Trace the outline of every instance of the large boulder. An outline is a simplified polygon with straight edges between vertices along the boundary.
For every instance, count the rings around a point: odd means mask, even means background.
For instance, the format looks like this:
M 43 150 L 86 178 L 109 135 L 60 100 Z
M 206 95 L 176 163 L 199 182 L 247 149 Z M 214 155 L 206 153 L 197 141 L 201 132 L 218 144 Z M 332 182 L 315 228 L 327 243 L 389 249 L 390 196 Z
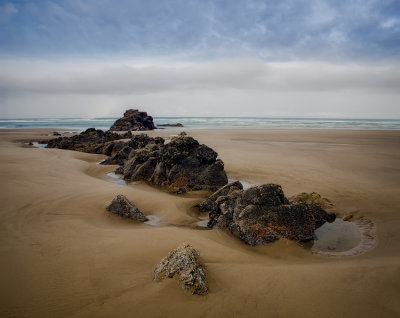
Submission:
M 284 195 L 281 186 L 273 184 L 265 184 L 258 186 L 252 187 L 246 190 L 236 190 L 228 191 L 228 194 L 217 197 L 214 201 L 213 209 L 210 213 L 209 227 L 216 225 L 220 228 L 228 231 L 245 242 L 250 245 L 257 245 L 275 241 L 282 237 L 297 241 L 305 241 L 312 240 L 315 229 L 324 223 L 333 221 L 336 216 L 332 213 L 328 213 L 319 206 L 315 204 L 301 203 L 296 203 L 290 204 L 288 200 Z
M 142 112 L 136 109 L 130 109 L 124 112 L 123 117 L 114 122 L 110 129 L 112 131 L 137 131 L 152 130 L 156 128 L 153 122 L 153 118 L 150 116 L 148 116 L 146 112 Z
M 135 206 L 123 195 L 117 195 L 112 201 L 106 209 L 110 212 L 123 217 L 134 219 L 134 220 L 143 222 L 148 221 L 148 218 Z
M 206 275 L 198 253 L 190 244 L 183 244 L 176 249 L 172 251 L 165 257 L 161 261 L 156 267 L 154 271 L 154 281 L 160 281 L 166 278 L 175 278 L 180 282 L 183 289 L 197 295 L 204 295 L 208 294 L 208 285 L 206 279 Z
M 87 130 L 77 135 L 69 137 L 59 137 L 48 141 L 46 148 L 56 148 L 63 149 L 72 150 L 90 153 L 95 153 L 100 154 L 104 153 L 105 144 L 109 144 L 110 142 L 131 137 L 130 133 L 123 134 L 113 133 L 109 131 L 96 130 L 95 128 L 88 128 Z
M 166 146 L 162 141 L 155 138 L 142 146 L 144 147 L 133 149 L 129 155 L 129 159 L 124 164 L 117 172 L 122 173 L 125 180 L 142 180 L 150 182 L 160 186 L 166 186 L 177 192 L 183 192 L 189 190 L 207 190 L 214 191 L 228 182 L 223 162 L 217 158 L 218 154 L 210 148 L 201 144 L 196 140 L 191 137 L 181 135 L 173 138 Z

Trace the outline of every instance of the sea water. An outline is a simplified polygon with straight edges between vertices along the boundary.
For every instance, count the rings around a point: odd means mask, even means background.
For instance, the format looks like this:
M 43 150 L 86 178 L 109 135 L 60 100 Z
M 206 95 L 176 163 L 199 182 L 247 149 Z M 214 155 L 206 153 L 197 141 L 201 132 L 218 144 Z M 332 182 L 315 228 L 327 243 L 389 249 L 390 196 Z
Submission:
M 168 127 L 162 127 L 166 129 L 183 129 L 187 130 L 194 129 L 218 129 L 231 128 L 248 129 L 252 128 L 287 129 L 339 129 L 362 130 L 400 130 L 400 119 L 347 119 L 295 118 L 271 118 L 249 117 L 155 117 L 154 121 L 156 125 L 163 124 L 173 124 L 180 123 L 184 125 L 184 128 Z M 93 127 L 97 129 L 108 130 L 111 126 L 118 118 L 20 118 L 18 119 L 0 119 L 0 128 L 53 128 L 68 129 L 80 131 Z

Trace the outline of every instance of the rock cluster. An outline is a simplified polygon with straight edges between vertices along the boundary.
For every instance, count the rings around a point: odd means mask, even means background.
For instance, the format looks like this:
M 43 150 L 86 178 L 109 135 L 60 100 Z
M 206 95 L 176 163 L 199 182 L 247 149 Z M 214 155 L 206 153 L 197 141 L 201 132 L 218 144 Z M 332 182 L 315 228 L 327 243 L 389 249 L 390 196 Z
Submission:
M 227 230 L 247 244 L 252 245 L 257 245 L 272 242 L 282 237 L 297 241 L 303 241 L 312 240 L 315 229 L 327 221 L 330 222 L 335 219 L 335 214 L 328 213 L 316 204 L 300 203 L 290 203 L 284 195 L 281 186 L 273 184 L 266 184 L 252 187 L 246 190 L 241 189 L 239 184 L 235 185 L 231 184 L 221 189 L 221 195 L 214 195 L 200 205 L 204 211 L 210 207 L 212 208 L 209 214 L 210 219 L 208 224 L 209 228 L 215 225 L 222 229 Z
M 106 144 L 113 141 L 126 138 L 130 138 L 132 136 L 131 133 L 122 134 L 114 133 L 107 131 L 97 130 L 94 128 L 90 128 L 80 134 L 69 137 L 60 137 L 52 139 L 47 142 L 47 148 L 55 148 L 85 152 L 90 153 L 96 153 L 100 154 L 104 153 L 103 149 Z
M 110 158 L 105 160 L 102 164 L 117 164 L 122 165 L 117 169 L 116 173 L 122 174 L 125 180 L 144 180 L 159 186 L 167 186 L 172 190 L 178 192 L 184 192 L 190 190 L 207 190 L 214 191 L 227 183 L 227 177 L 224 168 L 223 162 L 217 158 L 217 153 L 213 150 L 194 139 L 183 134 L 173 138 L 168 144 L 164 144 L 164 139 L 160 137 L 153 138 L 143 134 L 136 135 L 122 146 L 118 146 L 119 150 L 115 152 L 111 150 L 112 154 Z
M 156 267 L 154 271 L 154 280 L 159 281 L 166 278 L 175 278 L 180 282 L 183 289 L 197 295 L 204 295 L 208 294 L 208 285 L 206 279 L 206 275 L 198 253 L 190 244 L 184 244 L 172 251 L 165 257 L 161 261 Z
M 123 195 L 117 195 L 106 209 L 110 212 L 120 216 L 133 219 L 139 221 L 143 222 L 148 221 L 148 218 L 135 206 Z
M 215 151 L 182 132 L 179 136 L 175 137 L 166 145 L 164 138 L 158 137 L 154 138 L 144 134 L 132 135 L 130 131 L 122 134 L 90 128 L 80 134 L 70 137 L 61 137 L 48 141 L 47 148 L 58 148 L 106 155 L 110 157 L 106 159 L 101 164 L 113 164 L 120 165 L 116 172 L 123 175 L 123 179 L 135 181 L 142 180 L 161 186 L 166 186 L 176 192 L 181 193 L 191 190 L 207 190 L 214 191 L 227 183 L 227 178 L 222 161 L 218 159 Z
M 142 112 L 136 109 L 130 109 L 124 112 L 123 117 L 119 119 L 111 126 L 110 131 L 138 131 L 151 130 L 156 129 L 153 122 L 153 118 L 146 113 L 147 112 Z

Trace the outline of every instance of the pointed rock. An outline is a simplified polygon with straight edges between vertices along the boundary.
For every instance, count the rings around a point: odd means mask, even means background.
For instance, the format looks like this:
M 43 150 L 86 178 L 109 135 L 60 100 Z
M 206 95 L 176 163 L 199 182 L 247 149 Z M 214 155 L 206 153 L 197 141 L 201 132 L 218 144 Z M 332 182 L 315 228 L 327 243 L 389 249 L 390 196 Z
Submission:
M 139 221 L 143 222 L 148 221 L 148 218 L 135 206 L 123 195 L 117 195 L 106 209 L 110 212 L 118 215 L 124 217 L 133 219 Z

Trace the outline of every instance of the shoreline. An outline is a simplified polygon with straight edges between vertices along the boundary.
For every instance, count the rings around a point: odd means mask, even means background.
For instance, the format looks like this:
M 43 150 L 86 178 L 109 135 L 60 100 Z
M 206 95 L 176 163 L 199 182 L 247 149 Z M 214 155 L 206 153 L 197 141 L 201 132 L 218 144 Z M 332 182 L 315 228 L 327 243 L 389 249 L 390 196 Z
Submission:
M 386 316 L 395 318 L 400 312 L 397 298 L 400 279 L 397 274 L 400 267 L 400 211 L 400 148 L 400 131 L 342 130 L 316 130 L 246 129 L 187 130 L 188 134 L 217 151 L 224 163 L 229 177 L 257 182 L 281 184 L 287 196 L 304 191 L 316 191 L 333 202 L 341 217 L 351 213 L 354 218 L 366 218 L 375 223 L 378 245 L 367 253 L 350 256 L 331 256 L 315 254 L 293 242 L 283 240 L 267 245 L 251 247 L 221 230 L 197 230 L 190 227 L 194 219 L 187 210 L 200 200 L 201 196 L 175 196 L 142 183 L 127 187 L 104 179 L 105 173 L 113 170 L 111 166 L 95 165 L 105 156 L 55 149 L 24 148 L 17 140 L 42 139 L 55 128 L 23 130 L 19 132 L 0 129 L 0 171 L 3 181 L 0 197 L 3 208 L 0 214 L 0 249 L 3 262 L 0 267 L 2 306 L 0 316 L 108 317 L 112 314 L 126 318 L 135 313 L 141 317 L 161 316 L 180 317 L 190 311 L 192 317 L 240 316 L 259 317 L 268 312 L 271 316 L 290 317 L 309 317 L 310 313 L 327 317 L 347 316 L 362 317 Z M 182 292 L 175 280 L 158 283 L 152 282 L 152 270 L 166 253 L 184 242 L 192 244 L 198 251 L 207 268 L 210 292 L 206 298 L 195 298 Z M 125 195 L 146 214 L 157 216 L 168 225 L 157 226 L 139 225 L 106 213 L 105 207 L 114 196 L 121 193 Z M 151 136 L 167 136 L 183 129 L 143 131 Z M 29 290 L 21 290 L 18 286 L 29 286 Z

